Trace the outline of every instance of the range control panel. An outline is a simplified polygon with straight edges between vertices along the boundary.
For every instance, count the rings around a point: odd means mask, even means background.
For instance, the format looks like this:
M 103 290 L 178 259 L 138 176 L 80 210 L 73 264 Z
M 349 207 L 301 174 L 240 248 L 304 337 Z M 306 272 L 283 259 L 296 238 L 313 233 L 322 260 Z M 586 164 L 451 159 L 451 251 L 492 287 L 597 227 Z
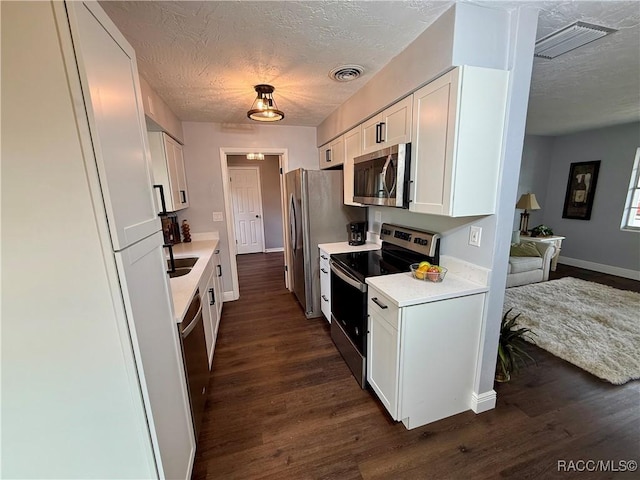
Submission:
M 431 257 L 435 255 L 441 236 L 437 233 L 391 224 L 383 223 L 381 229 L 380 237 L 382 241 L 394 244 L 425 255 Z

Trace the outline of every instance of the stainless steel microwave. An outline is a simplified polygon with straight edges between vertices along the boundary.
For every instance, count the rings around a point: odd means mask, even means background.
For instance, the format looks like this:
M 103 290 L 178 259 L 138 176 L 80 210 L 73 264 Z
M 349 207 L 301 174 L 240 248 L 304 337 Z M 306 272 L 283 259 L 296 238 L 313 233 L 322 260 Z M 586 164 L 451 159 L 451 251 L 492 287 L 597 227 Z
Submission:
M 388 206 L 403 208 L 409 208 L 409 186 L 410 164 L 410 143 L 396 145 L 374 152 L 359 156 L 354 159 L 354 201 L 367 205 Z

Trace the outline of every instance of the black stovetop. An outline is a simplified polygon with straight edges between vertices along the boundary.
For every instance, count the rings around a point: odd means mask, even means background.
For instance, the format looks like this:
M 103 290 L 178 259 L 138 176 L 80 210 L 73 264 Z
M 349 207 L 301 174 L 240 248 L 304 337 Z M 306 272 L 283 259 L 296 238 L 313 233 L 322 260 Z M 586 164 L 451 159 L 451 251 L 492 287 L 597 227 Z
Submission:
M 358 278 L 362 282 L 369 277 L 398 273 L 410 271 L 410 265 L 424 260 L 433 262 L 433 258 L 406 249 L 398 246 L 383 244 L 381 250 L 365 251 L 335 254 L 331 254 L 331 259 Z

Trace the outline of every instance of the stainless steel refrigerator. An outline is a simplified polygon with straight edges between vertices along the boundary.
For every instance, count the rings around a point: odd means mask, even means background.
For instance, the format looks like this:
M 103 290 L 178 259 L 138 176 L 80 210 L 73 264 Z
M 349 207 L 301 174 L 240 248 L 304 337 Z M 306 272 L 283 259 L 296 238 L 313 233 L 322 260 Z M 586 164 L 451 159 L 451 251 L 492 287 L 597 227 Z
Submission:
M 343 241 L 347 242 L 349 222 L 366 220 L 366 208 L 343 205 L 343 172 L 339 170 L 313 170 L 297 169 L 286 173 L 286 184 L 288 204 L 289 230 L 289 245 L 292 274 L 292 289 L 308 318 L 321 317 L 319 257 L 318 244 Z

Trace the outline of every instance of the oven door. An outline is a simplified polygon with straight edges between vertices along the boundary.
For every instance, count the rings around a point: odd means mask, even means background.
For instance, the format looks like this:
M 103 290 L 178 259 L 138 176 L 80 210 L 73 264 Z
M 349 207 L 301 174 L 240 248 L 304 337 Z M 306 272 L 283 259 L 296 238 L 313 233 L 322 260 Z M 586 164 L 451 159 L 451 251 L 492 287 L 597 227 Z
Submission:
M 331 261 L 330 265 L 331 271 L 331 304 L 333 320 L 337 322 L 362 356 L 366 355 L 367 306 L 367 285 L 359 280 L 335 262 Z

